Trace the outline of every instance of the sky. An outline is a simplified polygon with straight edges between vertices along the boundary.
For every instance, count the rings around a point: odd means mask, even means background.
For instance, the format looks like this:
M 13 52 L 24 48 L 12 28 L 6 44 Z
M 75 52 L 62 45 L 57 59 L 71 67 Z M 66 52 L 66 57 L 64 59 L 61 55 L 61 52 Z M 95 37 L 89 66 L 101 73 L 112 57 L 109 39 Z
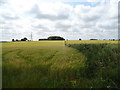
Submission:
M 73 40 L 78 40 L 80 37 L 82 40 L 95 39 L 118 39 L 118 0 L 0 0 L 0 41 L 10 41 L 13 39 L 19 39 L 19 40 L 25 37 L 27 37 L 30 41 L 31 37 L 31 31 L 32 33 L 33 39 L 34 41 L 38 41 L 38 39 L 50 37 L 48 36 L 60 36 L 66 38 L 64 39 Z

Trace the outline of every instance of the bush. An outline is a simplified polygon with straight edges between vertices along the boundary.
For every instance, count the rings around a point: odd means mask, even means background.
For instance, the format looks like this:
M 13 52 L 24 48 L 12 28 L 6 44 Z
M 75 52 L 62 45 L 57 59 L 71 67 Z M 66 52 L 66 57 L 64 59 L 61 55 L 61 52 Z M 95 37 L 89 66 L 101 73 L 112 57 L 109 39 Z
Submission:
M 66 40 L 62 37 L 58 36 L 51 36 L 47 38 L 49 39 L 47 40 Z
M 120 70 L 120 68 L 118 68 L 119 64 L 118 62 L 119 52 L 118 45 L 116 44 L 70 44 L 69 47 L 72 47 L 78 50 L 84 54 L 87 58 L 85 62 L 85 67 L 81 73 L 80 71 L 81 76 L 79 77 L 85 78 L 91 81 L 93 80 L 98 82 L 96 83 L 93 82 L 93 83 L 96 87 L 100 87 L 104 88 L 109 86 L 110 87 L 118 88 L 120 86 L 119 82 L 118 73 Z M 100 79 L 101 77 L 102 79 L 102 80 Z

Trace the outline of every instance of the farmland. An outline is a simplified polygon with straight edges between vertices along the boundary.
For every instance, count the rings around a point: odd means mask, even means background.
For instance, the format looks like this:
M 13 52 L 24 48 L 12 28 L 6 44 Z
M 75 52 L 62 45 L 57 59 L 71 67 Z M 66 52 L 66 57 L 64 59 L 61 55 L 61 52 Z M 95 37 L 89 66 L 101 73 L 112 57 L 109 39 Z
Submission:
M 102 88 L 100 87 L 109 88 L 117 88 L 120 86 L 118 82 L 118 73 L 120 69 L 118 66 L 118 41 L 106 41 L 108 40 L 102 41 L 103 40 L 91 41 L 84 40 L 78 41 L 68 41 L 70 40 L 66 41 L 66 47 L 64 41 L 47 41 L 19 42 L 12 42 L 2 43 L 2 65 L 3 73 L 2 71 L 3 77 L 2 75 L 3 83 L 3 88 Z

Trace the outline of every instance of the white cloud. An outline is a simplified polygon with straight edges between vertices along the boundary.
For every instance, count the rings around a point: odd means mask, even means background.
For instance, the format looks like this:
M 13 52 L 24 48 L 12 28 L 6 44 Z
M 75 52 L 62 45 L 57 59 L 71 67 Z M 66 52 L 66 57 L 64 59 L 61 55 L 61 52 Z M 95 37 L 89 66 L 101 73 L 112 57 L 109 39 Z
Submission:
M 11 40 L 12 38 L 19 39 L 20 39 L 24 37 L 28 37 L 30 40 L 30 35 L 32 31 L 33 33 L 33 38 L 34 40 L 38 40 L 40 38 L 46 38 L 51 35 L 59 35 L 64 37 L 67 39 L 76 39 L 80 38 L 85 39 L 95 38 L 102 39 L 106 38 L 107 39 L 112 38 L 116 38 L 118 37 L 117 32 L 117 21 L 118 13 L 117 8 L 118 10 L 117 1 L 110 0 L 112 1 L 104 3 L 102 3 L 106 0 L 101 1 L 98 5 L 94 6 L 82 4 L 77 5 L 76 4 L 74 8 L 71 4 L 66 4 L 60 0 L 57 2 L 53 0 L 53 2 L 48 1 L 28 0 L 5 0 L 7 1 L 3 3 L 0 9 L 0 24 L 2 25 L 1 30 L 3 33 L 3 40 Z M 95 2 L 95 0 L 92 0 L 92 2 Z M 85 0 L 89 2 L 91 1 L 87 0 Z M 100 2 L 100 0 L 97 1 Z

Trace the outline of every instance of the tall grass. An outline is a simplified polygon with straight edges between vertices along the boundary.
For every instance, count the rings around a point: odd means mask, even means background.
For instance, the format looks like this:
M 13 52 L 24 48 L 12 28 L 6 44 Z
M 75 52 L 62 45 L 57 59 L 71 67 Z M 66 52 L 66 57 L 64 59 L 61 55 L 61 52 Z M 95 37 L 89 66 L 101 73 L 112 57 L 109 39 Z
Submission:
M 120 69 L 119 65 L 120 65 L 119 61 L 119 57 L 120 51 L 118 48 L 118 44 L 110 44 L 106 43 L 96 44 L 95 43 L 93 44 L 87 43 L 89 44 L 69 44 L 66 46 L 71 47 L 72 47 L 78 50 L 86 56 L 87 58 L 85 62 L 85 66 L 81 72 L 79 73 L 81 73 L 80 77 L 85 79 L 89 83 L 87 87 L 91 87 L 104 88 L 120 88 L 119 79 L 119 75 Z

